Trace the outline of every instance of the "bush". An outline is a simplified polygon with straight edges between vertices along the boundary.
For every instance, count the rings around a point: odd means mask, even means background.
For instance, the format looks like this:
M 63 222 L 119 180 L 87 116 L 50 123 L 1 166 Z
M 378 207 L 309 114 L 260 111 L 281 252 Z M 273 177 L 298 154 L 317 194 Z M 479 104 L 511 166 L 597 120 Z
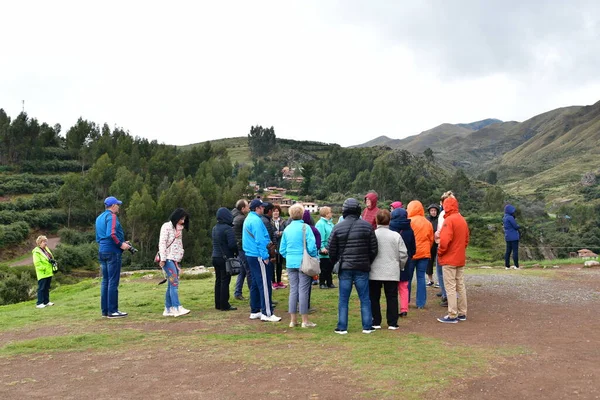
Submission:
M 58 231 L 61 241 L 61 243 L 71 245 L 78 245 L 92 243 L 95 241 L 95 232 L 81 232 L 73 229 L 67 228 L 63 228 Z
M 3 273 L 0 283 L 0 305 L 4 305 L 17 303 L 31 299 L 35 290 L 35 286 L 36 282 L 29 273 L 24 273 L 19 276 L 16 274 L 9 274 Z
M 89 270 L 96 270 L 98 267 L 98 245 L 95 243 L 88 243 L 76 246 L 62 243 L 57 246 L 53 253 L 59 265 L 59 271 L 68 273 L 74 268 L 81 268 Z
M 21 211 L 36 209 L 54 208 L 58 207 L 58 195 L 55 191 L 54 193 L 37 193 L 32 196 L 28 198 L 19 198 L 12 202 L 8 202 L 0 203 L 0 211 L 4 210 Z
M 21 167 L 20 168 L 22 172 L 26 172 L 37 173 L 41 174 L 51 172 L 77 172 L 81 171 L 81 167 L 80 163 L 76 160 L 63 160 L 53 159 L 44 161 L 36 160 L 25 161 L 21 163 Z
M 20 243 L 28 236 L 29 232 L 29 228 L 28 224 L 22 221 L 21 221 L 6 225 L 0 225 L 0 248 L 10 244 Z

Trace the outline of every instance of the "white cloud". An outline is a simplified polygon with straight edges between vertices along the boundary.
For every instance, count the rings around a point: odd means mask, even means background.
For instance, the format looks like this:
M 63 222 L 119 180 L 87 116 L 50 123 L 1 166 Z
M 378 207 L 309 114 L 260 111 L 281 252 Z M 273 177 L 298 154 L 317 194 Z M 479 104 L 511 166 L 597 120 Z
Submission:
M 600 85 L 598 50 L 598 16 L 596 3 L 582 1 L 562 10 L 535 1 L 516 7 L 509 2 L 467 3 L 427 2 L 398 6 L 387 1 L 371 2 L 191 2 L 35 2 L 4 4 L 0 36 L 5 39 L 0 67 L 0 105 L 13 117 L 20 111 L 22 98 L 29 115 L 50 124 L 61 123 L 65 131 L 79 116 L 97 122 L 121 126 L 136 135 L 172 144 L 185 144 L 216 138 L 246 135 L 253 124 L 273 125 L 279 137 L 335 142 L 345 145 L 360 143 L 383 134 L 399 139 L 445 122 L 467 122 L 490 117 L 519 121 L 559 106 L 597 102 Z

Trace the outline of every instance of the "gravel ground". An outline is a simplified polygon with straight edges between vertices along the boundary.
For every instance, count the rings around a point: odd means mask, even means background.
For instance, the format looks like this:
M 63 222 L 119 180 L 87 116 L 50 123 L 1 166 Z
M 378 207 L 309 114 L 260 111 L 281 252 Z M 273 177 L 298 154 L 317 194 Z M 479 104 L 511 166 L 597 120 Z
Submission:
M 546 277 L 522 275 L 512 273 L 504 275 L 465 275 L 465 283 L 468 291 L 483 293 L 490 290 L 496 293 L 505 294 L 523 301 L 547 304 L 580 304 L 600 301 L 600 292 L 586 284 L 586 277 L 597 279 L 600 274 L 600 270 L 583 270 L 577 272 L 583 279 L 574 280 L 554 279 Z

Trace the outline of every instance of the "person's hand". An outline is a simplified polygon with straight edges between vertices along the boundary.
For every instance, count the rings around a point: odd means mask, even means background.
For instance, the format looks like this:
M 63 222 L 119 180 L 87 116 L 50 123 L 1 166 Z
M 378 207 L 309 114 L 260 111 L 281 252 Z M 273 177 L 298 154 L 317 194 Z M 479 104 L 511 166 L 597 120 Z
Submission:
M 127 249 L 131 248 L 131 246 L 128 242 L 123 242 L 120 247 L 123 250 L 129 250 Z
M 328 250 L 326 248 L 322 248 L 321 253 L 322 254 L 328 254 Z
M 269 258 L 266 258 L 262 259 L 262 260 L 265 265 L 269 263 L 270 261 L 270 259 Z
M 166 263 L 164 262 L 166 261 L 161 261 L 160 260 L 159 265 L 162 269 Z

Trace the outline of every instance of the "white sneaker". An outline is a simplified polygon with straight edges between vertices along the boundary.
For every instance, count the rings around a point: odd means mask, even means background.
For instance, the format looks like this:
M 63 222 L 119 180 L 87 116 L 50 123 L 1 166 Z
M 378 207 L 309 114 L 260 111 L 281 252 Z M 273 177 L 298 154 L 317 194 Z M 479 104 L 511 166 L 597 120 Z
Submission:
M 381 329 L 381 326 L 379 325 L 373 325 L 372 328 L 376 330 L 379 329 Z
M 177 315 L 175 316 L 181 316 L 186 315 L 190 313 L 190 310 L 186 309 L 182 306 L 179 306 L 177 309 Z
M 262 313 L 260 312 L 256 313 L 251 313 L 249 319 L 253 320 L 260 319 L 261 319 Z
M 35 306 L 37 307 L 35 308 L 41 309 L 46 307 L 46 305 L 44 304 L 39 304 Z
M 283 318 L 279 317 L 278 317 L 273 314 L 269 317 L 263 314 L 260 318 L 262 322 L 278 322 Z
M 52 306 L 55 304 L 53 302 L 49 302 L 44 305 L 46 306 Z
M 172 312 L 172 308 L 167 308 L 165 307 L 163 314 L 163 316 L 167 317 L 168 316 L 174 316 L 174 314 Z
M 307 322 L 309 323 L 302 323 L 301 326 L 303 328 L 307 328 L 314 327 L 318 326 L 316 324 L 312 322 Z

